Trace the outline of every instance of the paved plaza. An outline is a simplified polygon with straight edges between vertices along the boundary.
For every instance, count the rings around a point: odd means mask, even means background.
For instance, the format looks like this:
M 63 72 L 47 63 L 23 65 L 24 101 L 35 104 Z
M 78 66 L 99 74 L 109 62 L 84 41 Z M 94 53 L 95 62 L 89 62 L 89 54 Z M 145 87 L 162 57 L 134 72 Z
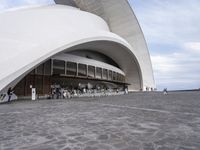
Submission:
M 200 150 L 200 92 L 173 92 L 166 96 L 159 92 L 139 93 L 132 93 L 128 95 L 104 97 L 72 99 L 70 100 L 51 100 L 29 101 L 18 101 L 0 105 L 0 150 Z

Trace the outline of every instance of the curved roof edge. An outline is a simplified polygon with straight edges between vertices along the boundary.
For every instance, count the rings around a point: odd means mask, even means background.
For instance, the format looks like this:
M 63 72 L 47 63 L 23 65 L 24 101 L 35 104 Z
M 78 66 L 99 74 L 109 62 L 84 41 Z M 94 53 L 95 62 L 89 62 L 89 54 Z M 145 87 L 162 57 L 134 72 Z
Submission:
M 128 0 L 94 0 L 93 1 L 89 0 L 73 0 L 80 9 L 97 15 L 101 17 L 106 21 L 110 28 L 111 32 L 112 32 L 120 36 L 126 40 L 133 48 L 133 52 L 138 60 L 141 67 L 141 72 L 143 79 L 144 87 L 142 88 L 146 89 L 146 87 L 151 87 L 155 88 L 155 84 L 153 72 L 151 59 L 150 58 L 150 54 L 148 50 L 146 41 L 144 37 L 144 35 L 137 19 L 132 8 L 129 3 Z M 69 1 L 67 0 L 55 0 L 56 3 L 62 4 L 63 1 Z
M 24 9 L 0 14 L 0 22 L 1 26 L 0 31 L 0 46 L 2 58 L 0 61 L 0 70 L 5 70 L 4 72 L 0 72 L 0 91 L 9 85 L 15 84 L 18 81 L 32 69 L 56 54 L 65 50 L 75 50 L 71 48 L 81 48 L 88 45 L 94 49 L 94 51 L 101 52 L 110 57 L 118 63 L 127 76 L 127 80 L 132 84 L 134 88 L 139 90 L 143 84 L 143 80 L 139 61 L 136 54 L 137 54 L 129 43 L 121 37 L 116 34 L 110 32 L 106 23 L 103 19 L 93 14 L 75 9 L 68 9 L 69 7 L 58 5 L 51 6 L 39 7 L 36 9 Z
M 129 1 L 131 0 L 126 0 L 129 6 L 132 11 L 133 14 L 135 18 L 138 23 L 138 25 L 142 34 L 143 38 L 147 51 L 148 55 L 150 59 L 151 66 L 153 78 L 154 83 L 155 85 L 155 80 L 153 72 L 152 63 L 149 50 L 148 47 L 147 42 L 144 35 L 141 25 L 140 26 L 139 21 L 134 12 L 133 7 L 132 9 L 131 5 Z
M 0 70 L 5 70 L 0 73 L 0 91 L 6 87 L 14 85 L 31 70 L 51 57 L 60 52 L 74 50 L 78 46 L 80 51 L 81 48 L 90 48 L 95 51 L 103 53 L 117 62 L 127 76 L 127 80 L 135 86 L 140 86 L 139 74 L 135 74 L 135 72 L 139 72 L 137 67 L 138 62 L 132 50 L 132 48 L 128 42 L 119 36 L 109 31 L 107 25 L 104 20 L 97 16 L 96 15 L 81 11 L 78 9 L 70 9 L 69 7 L 59 5 L 47 6 L 31 9 L 24 9 L 0 14 L 0 22 L 1 26 L 0 31 L 0 47 L 1 51 Z M 123 61 L 125 57 L 127 61 Z M 138 90 L 140 87 L 137 87 Z

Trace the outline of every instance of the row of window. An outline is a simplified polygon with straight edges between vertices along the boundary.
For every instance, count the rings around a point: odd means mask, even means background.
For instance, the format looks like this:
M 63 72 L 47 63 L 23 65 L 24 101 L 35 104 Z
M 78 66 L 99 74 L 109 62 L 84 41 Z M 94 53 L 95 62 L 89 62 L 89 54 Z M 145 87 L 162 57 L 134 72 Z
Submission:
M 123 75 L 113 71 L 106 69 L 89 65 L 82 64 L 78 64 L 74 62 L 66 62 L 61 60 L 57 60 L 53 59 L 55 60 L 50 60 L 39 66 L 33 71 L 32 70 L 32 74 L 47 75 L 60 75 L 60 74 L 69 76 L 73 76 L 84 77 L 100 79 L 118 81 L 123 82 L 125 81 L 125 77 Z
M 30 74 L 45 75 L 51 75 L 52 73 L 51 69 L 52 70 L 51 66 L 52 66 L 51 62 L 52 64 L 51 60 L 49 60 L 44 63 L 38 66 L 36 69 L 32 70 Z

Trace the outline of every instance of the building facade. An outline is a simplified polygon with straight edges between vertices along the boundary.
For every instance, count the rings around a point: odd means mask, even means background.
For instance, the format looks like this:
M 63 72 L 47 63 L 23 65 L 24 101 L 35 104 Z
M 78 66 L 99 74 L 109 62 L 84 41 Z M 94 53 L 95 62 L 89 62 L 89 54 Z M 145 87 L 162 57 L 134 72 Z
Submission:
M 31 93 L 30 86 L 35 87 L 38 95 L 50 95 L 53 87 L 58 86 L 65 89 L 82 89 L 80 88 L 123 90 L 127 87 L 130 91 L 151 90 L 155 88 L 152 67 L 150 58 L 146 43 L 141 29 L 134 13 L 127 0 L 55 0 L 56 5 L 26 7 L 5 11 L 0 13 L 0 49 L 1 53 L 0 68 L 0 93 L 5 93 L 9 87 L 14 87 L 15 93 L 20 96 L 29 96 Z

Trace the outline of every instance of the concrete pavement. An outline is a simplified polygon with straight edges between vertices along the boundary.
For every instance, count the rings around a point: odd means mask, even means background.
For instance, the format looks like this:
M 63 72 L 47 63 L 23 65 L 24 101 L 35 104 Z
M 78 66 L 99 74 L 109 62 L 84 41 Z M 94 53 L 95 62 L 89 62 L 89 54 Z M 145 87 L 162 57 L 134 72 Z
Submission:
M 127 95 L 96 98 L 85 98 L 66 100 L 51 100 L 29 101 L 19 101 L 0 105 L 0 150 L 57 150 L 200 150 L 200 92 L 173 92 L 165 96 L 161 93 L 155 92 L 149 93 L 134 93 Z

